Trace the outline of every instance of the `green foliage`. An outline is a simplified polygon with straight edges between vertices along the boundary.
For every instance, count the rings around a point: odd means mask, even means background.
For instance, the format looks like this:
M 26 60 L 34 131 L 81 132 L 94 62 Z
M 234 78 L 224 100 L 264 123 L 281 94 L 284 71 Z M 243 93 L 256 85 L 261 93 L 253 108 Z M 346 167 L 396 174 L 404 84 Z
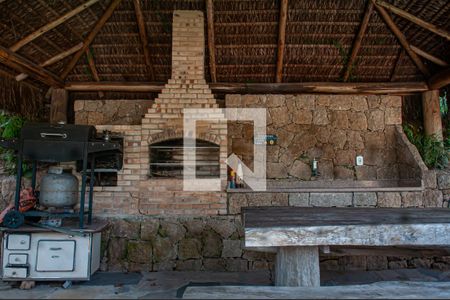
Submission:
M 443 141 L 438 140 L 435 136 L 427 136 L 422 133 L 416 128 L 412 125 L 406 124 L 404 127 L 404 131 L 411 143 L 415 145 L 419 152 L 427 167 L 432 168 L 442 169 L 447 166 L 449 161 L 450 147 L 450 141 L 448 138 Z
M 439 97 L 440 103 L 440 110 L 442 117 L 445 117 L 448 113 L 447 95 L 447 94 L 446 90 L 443 95 Z
M 9 114 L 4 112 L 0 112 L 0 134 L 1 138 L 9 139 L 14 138 L 19 138 L 21 129 L 25 122 L 24 118 L 17 115 Z M 5 170 L 11 175 L 17 174 L 16 166 L 17 160 L 14 150 L 9 149 L 5 149 L 0 147 L 0 159 L 3 161 Z M 31 177 L 31 172 L 30 168 L 28 164 L 23 164 L 23 173 L 25 177 Z

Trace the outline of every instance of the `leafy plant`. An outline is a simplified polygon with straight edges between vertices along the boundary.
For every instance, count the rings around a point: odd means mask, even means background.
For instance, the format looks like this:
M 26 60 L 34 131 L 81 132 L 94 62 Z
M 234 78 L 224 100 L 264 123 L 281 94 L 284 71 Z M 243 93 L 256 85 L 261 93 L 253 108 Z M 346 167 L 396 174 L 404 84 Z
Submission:
M 445 168 L 448 164 L 449 160 L 450 142 L 448 138 L 441 142 L 436 136 L 429 136 L 425 135 L 412 125 L 406 124 L 404 127 L 404 131 L 410 142 L 414 144 L 418 150 L 425 164 L 430 168 L 434 168 L 441 169 Z
M 447 93 L 445 90 L 443 95 L 439 97 L 440 103 L 440 110 L 442 117 L 445 117 L 448 113 L 447 95 Z
M 18 138 L 20 135 L 20 131 L 26 120 L 22 117 L 17 115 L 9 114 L 4 112 L 0 112 L 0 137 L 6 139 Z M 4 167 L 8 174 L 15 175 L 17 172 L 16 166 L 17 162 L 17 158 L 14 152 L 15 150 L 2 148 L 0 146 L 0 159 L 3 161 Z M 31 177 L 31 170 L 28 164 L 24 163 L 22 169 L 25 177 Z

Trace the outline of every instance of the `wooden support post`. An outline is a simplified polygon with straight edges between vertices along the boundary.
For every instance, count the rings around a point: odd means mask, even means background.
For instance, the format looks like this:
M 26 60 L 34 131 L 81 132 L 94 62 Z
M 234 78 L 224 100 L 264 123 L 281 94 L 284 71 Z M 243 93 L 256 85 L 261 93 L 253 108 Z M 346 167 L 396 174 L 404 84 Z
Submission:
M 282 82 L 283 72 L 283 68 L 284 54 L 285 46 L 286 28 L 287 20 L 288 4 L 288 0 L 281 0 L 280 15 L 279 24 L 279 28 L 277 57 L 276 74 L 276 80 L 277 84 Z
M 207 0 L 206 2 L 207 14 L 207 28 L 208 40 L 209 60 L 211 80 L 213 83 L 217 82 L 216 67 L 215 50 L 215 46 L 214 23 L 214 11 L 213 0 Z
M 433 135 L 439 139 L 439 140 L 443 140 L 442 125 L 440 109 L 439 90 L 432 90 L 422 93 L 422 102 L 424 123 L 425 135 Z
M 386 10 L 382 7 L 378 5 L 374 5 L 379 13 L 386 24 L 390 29 L 394 35 L 395 35 L 399 42 L 413 61 L 417 67 L 426 77 L 430 77 L 430 73 L 428 69 L 424 64 L 418 55 L 411 49 L 410 45 L 403 34 L 394 22 Z
M 343 80 L 345 83 L 348 79 L 351 73 L 352 69 L 360 48 L 361 46 L 362 40 L 364 36 L 368 26 L 373 10 L 373 2 L 369 1 L 367 5 L 366 10 L 357 35 L 353 45 L 351 54 L 346 66 L 343 78 Z
M 50 123 L 56 124 L 54 123 L 62 122 L 67 123 L 68 98 L 68 91 L 64 89 L 53 89 L 52 92 L 51 104 L 50 119 Z
M 98 2 L 100 0 L 90 0 L 76 8 L 55 20 L 33 32 L 10 47 L 10 50 L 16 52 L 25 45 L 37 38 L 43 34 L 56 27 L 77 14 L 81 12 L 87 8 Z
M 393 5 L 383 1 L 376 1 L 377 5 L 381 6 L 389 10 L 393 13 L 416 24 L 417 25 L 430 31 L 447 39 L 448 40 L 450 40 L 450 33 L 445 30 L 434 25 L 430 23 L 426 22 L 419 18 L 405 11 L 400 9 Z
M 148 41 L 146 27 L 144 17 L 141 6 L 140 1 L 141 0 L 133 0 L 134 4 L 136 18 L 138 26 L 140 38 L 144 55 L 144 58 L 150 80 L 154 80 L 155 76 L 151 62 L 150 58 L 150 54 L 148 46 Z
M 76 53 L 72 59 L 65 68 L 61 75 L 61 79 L 65 80 L 76 64 L 88 48 L 96 36 L 103 26 L 111 16 L 114 11 L 119 4 L 123 0 L 112 0 L 111 3 L 104 13 L 97 22 L 92 30 L 83 42 L 83 47 Z
M 298 286 L 307 287 L 315 287 L 320 286 L 319 250 L 317 246 L 299 247 L 279 247 L 277 253 L 275 271 L 275 286 L 287 286 L 294 287 Z

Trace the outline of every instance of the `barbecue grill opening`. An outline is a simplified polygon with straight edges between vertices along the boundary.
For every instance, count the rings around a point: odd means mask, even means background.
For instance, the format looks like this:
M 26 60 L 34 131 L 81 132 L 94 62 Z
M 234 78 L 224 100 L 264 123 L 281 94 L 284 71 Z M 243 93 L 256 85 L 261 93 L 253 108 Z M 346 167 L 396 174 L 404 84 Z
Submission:
M 184 144 L 182 138 L 178 139 L 173 139 L 155 143 L 149 146 L 150 158 L 150 177 L 182 178 L 184 166 L 183 157 Z M 207 141 L 196 139 L 196 151 L 195 155 L 196 161 L 196 178 L 220 178 L 220 146 Z M 192 164 L 194 161 L 187 161 L 186 164 Z
M 99 153 L 94 153 L 89 155 L 87 165 L 87 173 L 89 177 L 91 176 L 92 160 L 92 156 L 95 155 L 94 178 L 94 186 L 117 186 L 118 170 L 121 170 L 123 166 L 123 153 L 119 151 L 106 151 Z M 123 150 L 123 136 L 119 133 L 115 133 L 108 132 L 108 141 L 118 144 Z M 77 171 L 80 172 L 82 171 L 82 161 L 77 161 Z M 103 134 L 99 134 L 97 137 L 98 140 L 105 140 L 105 131 Z

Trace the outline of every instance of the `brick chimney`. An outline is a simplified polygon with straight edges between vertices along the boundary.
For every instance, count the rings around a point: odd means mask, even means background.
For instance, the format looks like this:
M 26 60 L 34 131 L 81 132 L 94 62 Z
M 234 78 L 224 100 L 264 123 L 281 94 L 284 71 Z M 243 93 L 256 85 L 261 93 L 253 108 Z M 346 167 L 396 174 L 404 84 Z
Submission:
M 156 99 L 142 121 L 142 129 L 140 158 L 141 166 L 141 211 L 158 212 L 166 214 L 208 215 L 226 213 L 226 198 L 224 192 L 182 192 L 183 186 L 181 179 L 161 179 L 149 178 L 150 148 L 152 144 L 164 141 L 183 138 L 183 108 L 202 108 L 215 109 L 215 114 L 222 113 L 204 77 L 205 45 L 204 20 L 203 11 L 184 11 L 178 10 L 173 12 L 172 53 L 172 71 L 171 78 Z M 227 178 L 225 161 L 227 157 L 227 151 L 226 122 L 217 123 L 211 122 L 197 122 L 197 138 L 220 146 L 220 178 L 224 189 Z M 186 206 L 186 196 L 192 204 L 192 209 L 182 208 Z M 164 196 L 159 191 L 164 191 Z

